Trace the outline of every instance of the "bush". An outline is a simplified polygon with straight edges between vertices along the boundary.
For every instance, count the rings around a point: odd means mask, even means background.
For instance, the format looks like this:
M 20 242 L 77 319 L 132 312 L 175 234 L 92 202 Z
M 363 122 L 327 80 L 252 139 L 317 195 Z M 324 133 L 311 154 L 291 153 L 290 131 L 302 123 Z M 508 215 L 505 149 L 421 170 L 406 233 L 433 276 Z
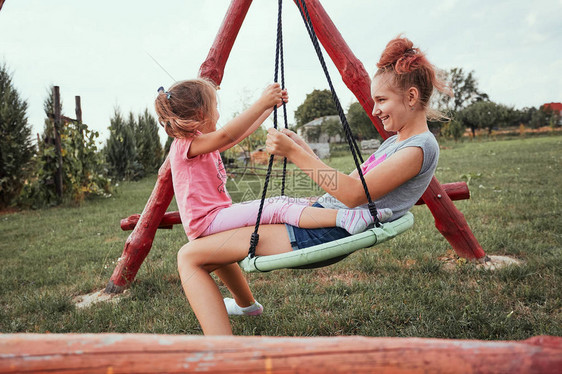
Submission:
M 465 131 L 465 128 L 460 121 L 455 120 L 451 120 L 453 121 L 448 122 L 441 126 L 440 135 L 448 138 L 452 138 L 456 141 L 457 141 L 462 138 L 463 135 Z
M 63 187 L 63 200 L 75 203 L 79 203 L 89 196 L 106 196 L 110 194 L 112 189 L 110 182 L 104 175 L 105 167 L 103 158 L 96 146 L 96 140 L 99 134 L 88 129 L 86 124 L 74 122 L 67 122 L 61 126 L 61 144 Z M 56 194 L 55 183 L 55 178 L 58 167 L 54 142 L 54 123 L 48 117 L 45 122 L 45 126 L 37 154 L 35 158 L 35 178 L 29 181 L 26 185 L 19 200 L 19 205 L 35 208 L 62 203 Z M 47 98 L 44 103 L 44 107 L 47 117 L 54 112 L 52 99 L 50 90 Z
M 27 177 L 31 174 L 32 158 L 35 150 L 31 140 L 31 128 L 27 121 L 26 112 L 27 108 L 27 104 L 24 100 L 20 99 L 19 94 L 12 84 L 11 77 L 7 70 L 6 65 L 0 66 L 0 209 L 4 208 L 13 204 L 25 183 Z

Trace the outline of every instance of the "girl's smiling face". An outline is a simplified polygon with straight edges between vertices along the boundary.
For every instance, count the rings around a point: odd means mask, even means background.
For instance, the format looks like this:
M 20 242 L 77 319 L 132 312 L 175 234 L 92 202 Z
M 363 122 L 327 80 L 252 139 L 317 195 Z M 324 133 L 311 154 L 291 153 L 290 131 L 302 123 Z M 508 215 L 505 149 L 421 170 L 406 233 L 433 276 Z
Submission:
M 382 122 L 385 130 L 391 132 L 397 132 L 401 130 L 410 118 L 410 112 L 405 95 L 401 94 L 397 89 L 391 86 L 392 78 L 390 74 L 384 74 L 384 73 L 373 78 L 371 86 L 371 92 L 374 102 L 373 115 L 378 117 Z

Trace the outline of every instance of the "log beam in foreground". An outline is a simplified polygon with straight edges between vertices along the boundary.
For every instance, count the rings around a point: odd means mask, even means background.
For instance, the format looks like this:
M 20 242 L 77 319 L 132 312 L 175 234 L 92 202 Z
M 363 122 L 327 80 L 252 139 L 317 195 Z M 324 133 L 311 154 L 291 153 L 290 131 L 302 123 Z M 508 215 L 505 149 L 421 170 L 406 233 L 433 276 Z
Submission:
M 491 341 L 408 338 L 330 337 L 215 337 L 135 334 L 0 334 L 0 373 L 71 372 L 194 372 L 198 371 L 227 373 L 234 372 L 261 373 L 352 373 L 375 372 L 424 373 L 556 373 L 562 366 L 562 337 L 540 336 L 521 341 Z

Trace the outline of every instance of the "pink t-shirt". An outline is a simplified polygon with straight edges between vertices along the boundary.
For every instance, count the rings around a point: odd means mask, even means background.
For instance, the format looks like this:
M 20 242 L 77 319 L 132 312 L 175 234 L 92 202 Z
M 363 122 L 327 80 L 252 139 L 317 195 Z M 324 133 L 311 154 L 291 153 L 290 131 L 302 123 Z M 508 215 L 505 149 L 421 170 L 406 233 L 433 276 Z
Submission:
M 387 155 L 386 153 L 381 156 L 377 159 L 374 152 L 361 166 L 361 169 L 364 175 L 366 174 L 376 166 L 381 163 L 386 159 Z
M 226 172 L 219 152 L 217 151 L 188 158 L 187 155 L 193 138 L 186 139 L 174 139 L 170 148 L 169 156 L 171 165 L 174 192 L 183 226 L 189 240 L 193 240 L 200 236 L 214 219 L 218 212 L 222 209 L 232 205 L 232 201 L 226 189 Z

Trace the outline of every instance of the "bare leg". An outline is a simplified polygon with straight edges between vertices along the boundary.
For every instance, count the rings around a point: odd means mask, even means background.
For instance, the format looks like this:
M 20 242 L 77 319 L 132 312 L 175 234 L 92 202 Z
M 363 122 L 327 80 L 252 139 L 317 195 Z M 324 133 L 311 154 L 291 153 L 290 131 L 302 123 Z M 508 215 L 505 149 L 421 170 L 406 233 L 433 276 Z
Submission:
M 227 265 L 219 269 L 215 270 L 215 274 L 223 281 L 233 296 L 238 306 L 243 307 L 247 307 L 254 304 L 255 300 L 244 275 L 238 264 L 234 263 L 234 264 Z
M 192 241 L 183 246 L 178 253 L 178 268 L 183 288 L 188 300 L 202 327 L 204 334 L 209 335 L 231 335 L 232 331 L 229 320 L 220 291 L 209 273 L 221 268 L 218 273 L 226 278 L 221 278 L 235 297 L 243 302 L 253 298 L 242 274 L 237 274 L 230 265 L 239 266 L 235 264 L 247 255 L 250 237 L 253 230 L 252 226 L 215 234 Z M 292 251 L 286 230 L 284 225 L 265 225 L 260 228 L 260 240 L 256 252 L 260 255 L 265 255 Z M 240 288 L 242 280 L 245 285 Z
M 332 227 L 336 227 L 336 222 L 337 210 L 333 209 L 328 209 L 313 207 L 307 207 L 302 211 L 299 222 L 299 227 L 304 228 L 313 228 Z

